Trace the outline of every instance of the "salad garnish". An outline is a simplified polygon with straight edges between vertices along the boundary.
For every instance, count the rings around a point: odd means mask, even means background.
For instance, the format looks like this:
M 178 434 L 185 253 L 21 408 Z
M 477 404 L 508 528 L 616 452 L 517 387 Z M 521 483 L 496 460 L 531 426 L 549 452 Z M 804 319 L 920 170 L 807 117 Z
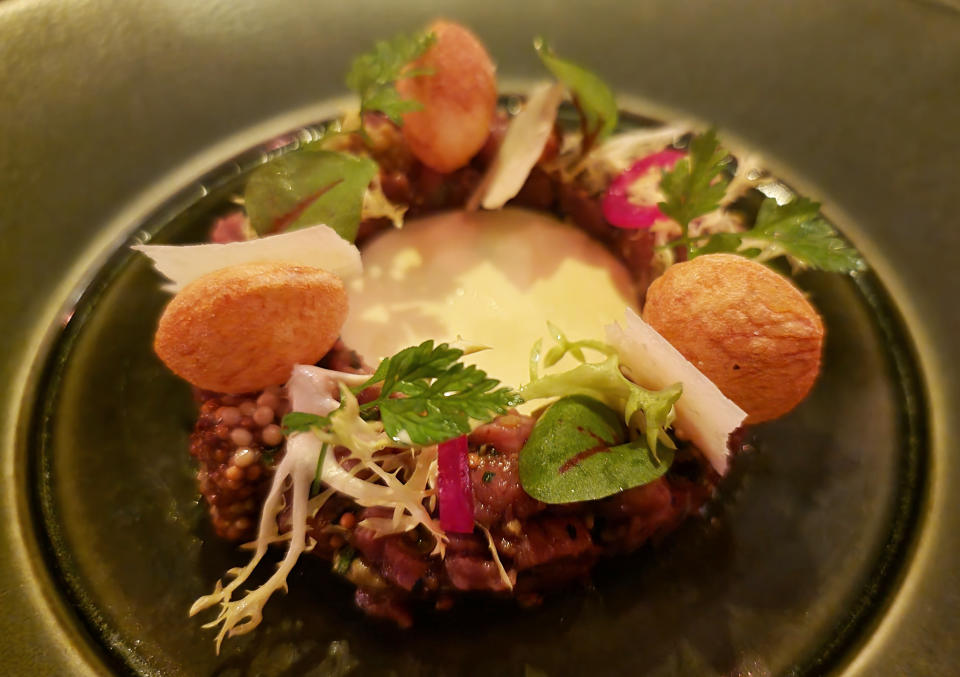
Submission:
M 244 197 L 244 203 L 251 225 L 260 235 L 293 230 L 320 223 L 327 225 L 350 243 L 355 239 L 361 218 L 365 195 L 378 170 L 378 164 L 369 158 L 348 153 L 307 148 L 275 159 L 256 170 L 247 181 Z
M 362 384 L 353 388 L 355 394 L 374 386 L 380 386 L 378 397 L 359 406 L 359 414 L 367 419 L 378 417 L 382 422 L 385 431 L 395 443 L 407 445 L 426 445 L 439 443 L 470 432 L 470 421 L 484 421 L 520 402 L 517 394 L 507 388 L 496 388 L 500 383 L 473 365 L 464 365 L 460 360 L 465 351 L 444 343 L 437 345 L 429 340 L 417 346 L 407 348 L 381 361 L 375 373 Z M 327 424 L 327 420 L 317 417 L 311 418 L 294 411 L 284 419 L 284 426 L 292 432 Z
M 735 253 L 763 263 L 784 256 L 799 267 L 842 273 L 850 273 L 865 270 L 866 264 L 858 252 L 841 239 L 833 228 L 820 215 L 819 204 L 803 197 L 797 197 L 782 206 L 773 198 L 766 198 L 760 206 L 754 227 L 742 233 L 714 233 L 703 244 L 692 251 L 694 256 L 724 252 Z
M 662 443 L 655 455 L 644 438 L 632 439 L 621 415 L 594 398 L 583 395 L 569 395 L 553 403 L 537 422 L 519 457 L 519 477 L 524 490 L 536 499 L 549 503 L 565 503 L 598 499 L 651 482 L 665 474 L 673 461 L 673 449 Z
M 391 39 L 377 42 L 371 51 L 361 54 L 355 58 L 346 77 L 346 86 L 360 95 L 360 107 L 361 129 L 365 129 L 363 119 L 366 113 L 375 112 L 382 113 L 398 126 L 403 125 L 403 114 L 422 109 L 422 104 L 415 100 L 403 98 L 394 86 L 401 77 L 412 77 L 432 74 L 429 69 L 410 68 L 410 64 L 418 58 L 437 41 L 434 33 L 426 32 L 412 35 L 399 34 Z
M 671 170 L 663 172 L 660 187 L 667 199 L 657 205 L 661 212 L 679 224 L 681 231 L 681 239 L 671 242 L 672 246 L 685 246 L 688 257 L 692 257 L 695 247 L 689 236 L 689 226 L 694 219 L 717 209 L 724 196 L 729 180 L 724 174 L 728 167 L 730 159 L 729 154 L 720 147 L 715 130 L 712 129 L 691 139 L 687 157 L 677 162 Z
M 582 66 L 557 56 L 542 37 L 534 40 L 534 46 L 541 60 L 554 76 L 567 87 L 571 94 L 575 106 L 580 116 L 582 136 L 580 150 L 582 156 L 587 154 L 597 144 L 611 134 L 616 127 L 618 119 L 618 109 L 614 95 L 608 85 L 595 74 Z
M 674 419 L 673 407 L 684 391 L 679 381 L 656 391 L 649 390 L 628 379 L 622 372 L 619 353 L 610 344 L 592 340 L 570 341 L 561 330 L 551 325 L 550 329 L 556 342 L 542 358 L 543 367 L 550 368 L 568 354 L 581 363 L 569 371 L 541 376 L 536 368 L 541 359 L 542 342 L 538 341 L 531 350 L 531 382 L 520 388 L 519 393 L 527 401 L 536 399 L 577 394 L 591 397 L 622 413 L 625 425 L 641 432 L 650 450 L 656 455 L 659 442 L 669 447 L 675 446 L 666 431 Z M 606 358 L 599 362 L 587 362 L 584 349 L 598 352 Z
M 763 262 L 786 256 L 795 266 L 842 273 L 862 271 L 866 265 L 859 253 L 840 238 L 836 231 L 820 216 L 820 204 L 799 196 L 784 205 L 771 196 L 762 201 L 753 227 L 745 232 L 727 232 L 691 234 L 690 226 L 694 219 L 715 212 L 724 200 L 730 183 L 727 173 L 731 162 L 728 152 L 721 147 L 715 131 L 711 129 L 690 139 L 688 156 L 678 161 L 672 169 L 664 172 L 659 186 L 667 199 L 657 205 L 661 212 L 680 225 L 681 236 L 666 243 L 663 247 L 684 247 L 688 259 L 711 253 L 733 253 Z

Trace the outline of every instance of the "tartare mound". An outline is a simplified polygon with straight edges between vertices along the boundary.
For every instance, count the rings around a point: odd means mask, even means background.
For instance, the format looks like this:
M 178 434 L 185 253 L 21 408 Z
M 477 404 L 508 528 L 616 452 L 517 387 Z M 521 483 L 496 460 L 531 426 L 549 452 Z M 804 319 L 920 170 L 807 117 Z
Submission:
M 171 300 L 160 319 L 154 345 L 156 353 L 173 372 L 199 388 L 220 393 L 245 393 L 284 383 L 295 364 L 316 362 L 332 347 L 346 318 L 348 301 L 343 282 L 336 276 L 319 268 L 280 262 L 259 262 L 228 267 L 205 275 L 190 283 Z

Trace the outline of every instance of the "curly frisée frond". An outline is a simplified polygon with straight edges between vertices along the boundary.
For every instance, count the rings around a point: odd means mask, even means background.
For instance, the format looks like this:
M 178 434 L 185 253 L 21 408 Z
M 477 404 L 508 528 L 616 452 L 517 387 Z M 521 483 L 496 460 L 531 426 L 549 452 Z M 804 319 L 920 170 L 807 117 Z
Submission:
M 306 540 L 310 488 L 323 446 L 319 439 L 308 433 L 297 433 L 287 441 L 285 456 L 277 468 L 272 485 L 262 510 L 255 551 L 249 563 L 241 569 L 232 569 L 227 573 L 234 578 L 226 587 L 218 580 L 213 592 L 196 600 L 189 612 L 191 616 L 215 605 L 220 604 L 219 616 L 203 627 L 208 628 L 220 626 L 216 639 L 217 654 L 225 637 L 244 634 L 254 629 L 262 619 L 262 609 L 274 592 L 287 589 L 286 579 L 307 545 Z M 278 533 L 277 518 L 284 506 L 283 496 L 289 481 L 291 493 L 290 500 L 292 509 L 290 537 L 286 553 L 276 571 L 262 586 L 237 599 L 232 596 L 249 577 L 262 559 L 270 544 L 283 539 Z
M 443 556 L 446 535 L 423 504 L 434 495 L 437 450 L 435 446 L 405 449 L 388 449 L 394 442 L 386 435 L 380 422 L 363 420 L 360 415 L 360 406 L 352 392 L 344 386 L 341 390 L 341 408 L 332 414 L 330 428 L 314 432 L 322 440 L 347 447 L 349 454 L 345 459 L 359 462 L 350 472 L 331 454 L 324 458 L 322 472 L 323 482 L 340 493 L 350 497 L 363 507 L 385 507 L 393 510 L 393 520 L 365 519 L 360 525 L 373 529 L 379 536 L 407 531 L 421 525 L 437 540 L 434 554 Z M 370 471 L 366 480 L 357 476 L 357 469 Z
M 297 366 L 288 388 L 294 408 L 307 408 L 300 425 L 290 432 L 282 459 L 277 467 L 270 490 L 264 503 L 253 555 L 245 567 L 228 570 L 229 583 L 217 582 L 212 593 L 199 598 L 190 609 L 191 616 L 216 605 L 221 608 L 217 617 L 203 627 L 219 627 L 216 639 L 217 653 L 225 638 L 250 632 L 261 622 L 263 608 L 275 591 L 287 589 L 287 578 L 302 553 L 312 548 L 307 536 L 310 519 L 334 491 L 350 497 L 360 506 L 390 508 L 393 518 L 369 518 L 359 523 L 380 536 L 408 531 L 421 526 L 436 539 L 433 555 L 444 556 L 446 536 L 425 505 L 434 502 L 437 470 L 437 450 L 435 446 L 397 449 L 379 421 L 367 421 L 360 417 L 360 405 L 348 386 L 339 381 L 340 402 L 330 398 L 337 373 L 310 366 Z M 286 553 L 277 569 L 263 585 L 239 597 L 234 597 L 259 564 L 270 545 L 288 540 Z M 288 501 L 292 509 L 289 532 L 279 534 L 278 518 Z M 311 488 L 320 465 L 319 479 L 330 488 L 311 500 Z M 348 450 L 347 456 L 338 460 L 333 448 Z M 341 463 L 353 461 L 348 471 Z

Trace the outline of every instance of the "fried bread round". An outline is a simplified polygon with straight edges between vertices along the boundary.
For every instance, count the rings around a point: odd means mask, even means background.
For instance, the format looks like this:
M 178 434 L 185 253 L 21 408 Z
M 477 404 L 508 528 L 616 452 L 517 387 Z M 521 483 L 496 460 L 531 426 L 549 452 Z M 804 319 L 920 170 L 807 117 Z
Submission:
M 427 166 L 441 173 L 447 173 L 464 166 L 486 143 L 494 117 L 497 98 L 495 67 L 483 44 L 471 31 L 459 24 L 437 19 L 426 28 L 437 40 L 412 66 L 427 73 L 415 77 L 401 78 L 395 85 L 403 98 L 417 101 L 423 108 L 403 114 L 403 137 L 414 155 Z
M 287 380 L 294 364 L 314 364 L 332 347 L 346 318 L 348 306 L 347 294 L 340 277 L 318 268 L 282 262 L 258 262 L 232 266 L 206 274 L 190 283 L 173 298 L 162 314 L 154 342 L 154 349 L 163 362 L 175 373 L 197 387 L 223 393 L 244 393 L 283 383 Z
M 824 334 L 823 322 L 816 310 L 790 281 L 763 265 L 736 255 L 715 253 L 671 266 L 648 290 L 642 317 L 720 388 L 723 393 L 748 413 L 747 423 L 756 423 L 776 418 L 790 411 L 807 395 L 819 372 Z

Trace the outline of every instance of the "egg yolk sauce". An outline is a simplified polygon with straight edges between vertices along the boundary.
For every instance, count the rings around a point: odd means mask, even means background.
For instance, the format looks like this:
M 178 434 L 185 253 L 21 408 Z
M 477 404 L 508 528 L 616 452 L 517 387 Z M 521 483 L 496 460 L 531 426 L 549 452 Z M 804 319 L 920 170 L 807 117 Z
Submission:
M 463 358 L 507 385 L 517 387 L 529 381 L 529 350 L 536 340 L 548 335 L 547 322 L 553 323 L 572 338 L 604 340 L 603 327 L 623 318 L 626 308 L 636 309 L 637 295 L 632 279 L 621 261 L 584 232 L 549 215 L 517 208 L 486 212 L 449 212 L 405 223 L 402 229 L 387 232 L 363 247 L 364 274 L 349 287 L 350 312 L 341 333 L 343 340 L 371 364 L 427 339 L 488 347 Z M 576 366 L 569 356 L 557 368 Z

